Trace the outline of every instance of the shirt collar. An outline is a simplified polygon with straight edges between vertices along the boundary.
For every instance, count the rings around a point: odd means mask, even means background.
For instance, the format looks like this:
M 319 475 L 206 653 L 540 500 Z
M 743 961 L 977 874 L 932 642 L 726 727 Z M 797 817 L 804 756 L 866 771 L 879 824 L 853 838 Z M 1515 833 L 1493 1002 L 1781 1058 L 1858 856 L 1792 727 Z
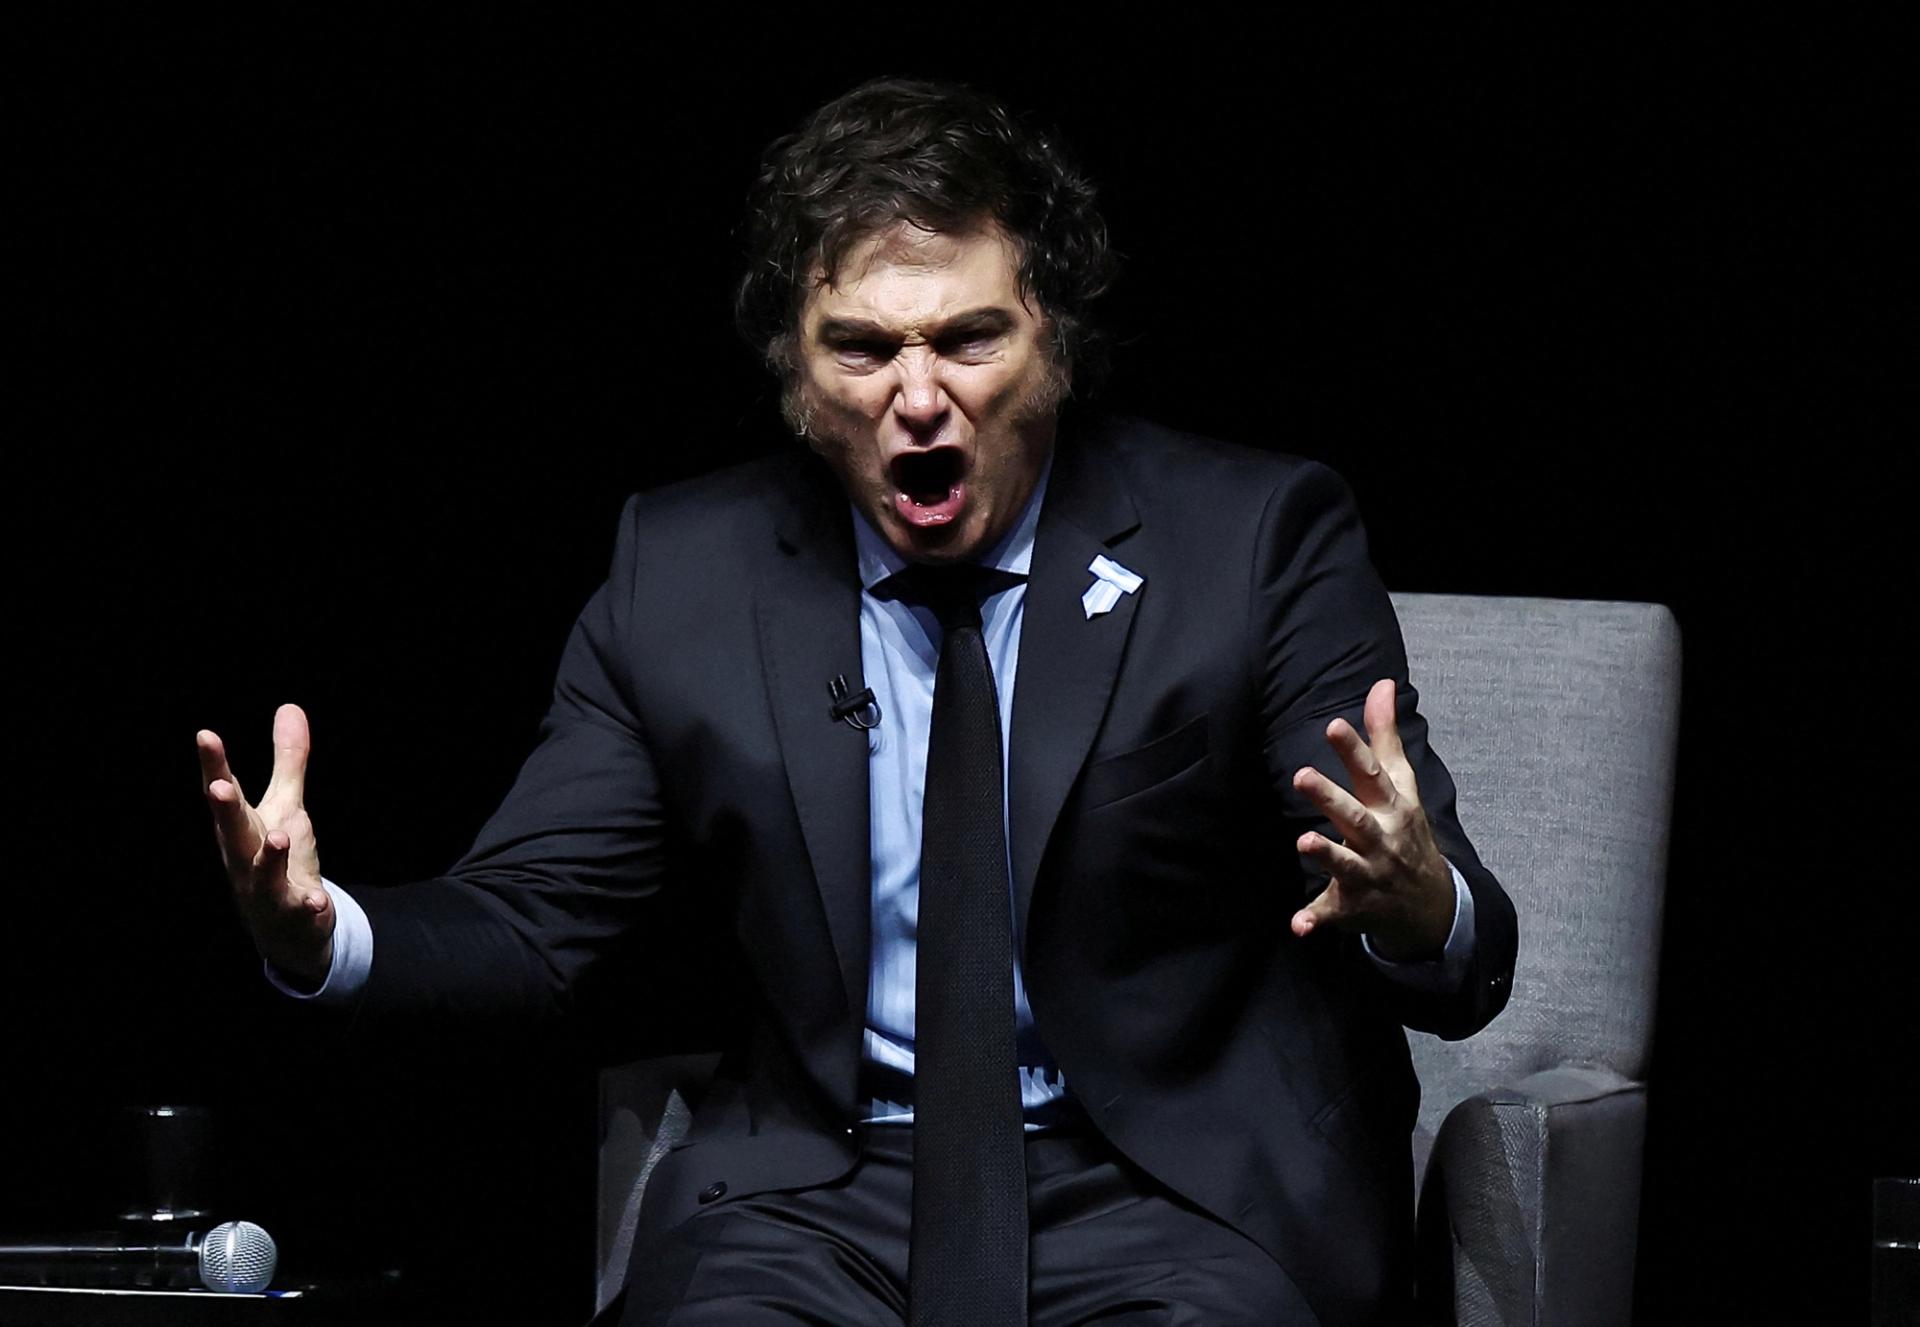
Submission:
M 1016 522 L 994 547 L 975 560 L 980 565 L 1025 576 L 1029 573 L 1038 517 L 1048 484 L 1053 458 L 1050 451 L 1033 489 Z M 856 506 L 853 510 L 858 566 L 863 590 L 870 591 L 881 581 L 905 568 L 908 564 L 872 526 Z

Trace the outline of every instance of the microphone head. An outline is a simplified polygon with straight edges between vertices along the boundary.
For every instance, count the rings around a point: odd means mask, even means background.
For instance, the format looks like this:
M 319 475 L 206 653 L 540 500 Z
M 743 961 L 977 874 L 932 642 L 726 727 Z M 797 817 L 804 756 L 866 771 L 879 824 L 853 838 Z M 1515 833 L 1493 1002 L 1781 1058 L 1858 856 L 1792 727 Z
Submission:
M 203 1284 L 210 1290 L 222 1293 L 258 1293 L 265 1290 L 272 1281 L 277 1265 L 277 1247 L 271 1236 L 260 1226 L 248 1221 L 230 1221 L 214 1227 L 202 1240 L 198 1248 L 199 1274 Z

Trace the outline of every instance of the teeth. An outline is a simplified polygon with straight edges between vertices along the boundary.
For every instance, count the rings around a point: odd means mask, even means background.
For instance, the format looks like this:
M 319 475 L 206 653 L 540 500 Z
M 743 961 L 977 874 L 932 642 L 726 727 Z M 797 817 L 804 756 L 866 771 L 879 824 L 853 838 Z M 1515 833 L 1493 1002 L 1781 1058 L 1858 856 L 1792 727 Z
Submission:
M 907 453 L 896 457 L 892 465 L 892 474 L 900 491 L 916 501 L 941 501 L 959 481 L 964 459 L 952 448 L 941 447 L 928 451 Z
M 953 518 L 955 514 L 952 510 L 943 510 L 959 500 L 962 486 L 957 480 L 945 493 L 932 493 L 916 494 L 903 489 L 896 490 L 897 500 L 915 522 L 923 525 L 942 524 Z

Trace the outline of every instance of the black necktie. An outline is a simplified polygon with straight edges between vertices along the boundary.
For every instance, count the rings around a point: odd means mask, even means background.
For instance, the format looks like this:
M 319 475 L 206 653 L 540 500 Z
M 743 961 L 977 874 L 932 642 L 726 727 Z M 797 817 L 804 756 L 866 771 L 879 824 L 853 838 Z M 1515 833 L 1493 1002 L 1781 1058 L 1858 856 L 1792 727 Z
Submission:
M 909 1327 L 1001 1327 L 1026 1323 L 1028 1233 L 1023 1121 L 1015 1047 L 1011 900 L 1005 835 L 1000 726 L 994 680 L 981 629 L 980 597 L 1018 578 L 969 565 L 911 568 L 888 583 L 897 596 L 933 608 L 943 627 L 927 754 L 917 926 L 914 1095 L 914 1163 L 909 1271 Z

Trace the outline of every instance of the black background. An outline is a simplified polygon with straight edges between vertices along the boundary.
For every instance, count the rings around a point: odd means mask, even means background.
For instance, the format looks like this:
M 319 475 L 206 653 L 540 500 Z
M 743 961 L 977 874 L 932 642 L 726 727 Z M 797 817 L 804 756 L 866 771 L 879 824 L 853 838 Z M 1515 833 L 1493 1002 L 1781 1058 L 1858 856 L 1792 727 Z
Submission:
M 729 330 L 734 222 L 760 146 L 820 101 L 878 72 L 979 81 L 1061 131 L 1099 181 L 1126 272 L 1108 310 L 1122 341 L 1108 401 L 1181 427 L 1327 460 L 1355 484 L 1386 582 L 1398 589 L 1663 601 L 1678 613 L 1686 645 L 1681 771 L 1653 1068 L 1640 1286 L 1643 1321 L 1858 1319 L 1865 1304 L 1869 1177 L 1920 1173 L 1920 1144 L 1898 1078 L 1914 1051 L 1907 653 L 1909 424 L 1896 432 L 1896 384 L 1913 385 L 1888 338 L 1897 202 L 1913 165 L 1884 34 L 1807 22 L 1404 19 L 1181 33 L 1150 27 L 1066 31 L 868 10 L 775 35 L 733 19 L 686 25 L 273 17 L 198 27 L 98 20 L 27 34 L 10 103 L 26 144 L 9 203 L 15 328 L 30 345 L 10 374 L 15 792 L 8 904 L 6 1224 L 89 1218 L 115 1186 L 104 1112 L 135 1100 L 210 1101 L 226 1120 L 224 1203 L 274 1226 L 294 1261 L 480 1283 L 565 1320 L 589 1276 L 591 1093 L 580 1069 L 510 1045 L 383 1049 L 278 1003 L 230 914 L 196 786 L 192 732 L 227 734 L 249 788 L 264 785 L 272 707 L 298 699 L 315 724 L 311 799 L 329 875 L 360 888 L 436 874 L 464 848 L 527 750 L 568 624 L 601 576 L 624 494 L 783 446 L 768 384 Z

